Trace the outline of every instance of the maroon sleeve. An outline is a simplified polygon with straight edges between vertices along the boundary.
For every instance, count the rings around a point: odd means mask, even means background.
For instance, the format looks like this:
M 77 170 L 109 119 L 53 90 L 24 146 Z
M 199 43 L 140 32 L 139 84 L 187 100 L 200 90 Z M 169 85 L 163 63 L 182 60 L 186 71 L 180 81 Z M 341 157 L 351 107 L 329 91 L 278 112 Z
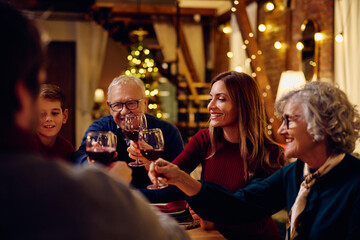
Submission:
M 207 152 L 209 144 L 209 136 L 208 129 L 203 129 L 198 132 L 194 135 L 186 146 L 185 148 L 172 163 L 173 163 L 179 166 L 179 168 L 188 173 L 192 172 L 206 157 Z

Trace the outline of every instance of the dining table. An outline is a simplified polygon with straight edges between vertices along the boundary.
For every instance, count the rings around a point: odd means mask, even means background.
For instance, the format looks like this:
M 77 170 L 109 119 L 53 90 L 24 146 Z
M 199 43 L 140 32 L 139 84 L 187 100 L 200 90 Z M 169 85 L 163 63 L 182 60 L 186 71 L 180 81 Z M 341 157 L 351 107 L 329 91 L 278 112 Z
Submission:
M 187 230 L 186 231 L 190 237 L 191 240 L 221 240 L 226 239 L 219 231 L 215 230 L 204 230 L 204 229 L 200 227 L 196 227 L 198 228 L 195 228 Z

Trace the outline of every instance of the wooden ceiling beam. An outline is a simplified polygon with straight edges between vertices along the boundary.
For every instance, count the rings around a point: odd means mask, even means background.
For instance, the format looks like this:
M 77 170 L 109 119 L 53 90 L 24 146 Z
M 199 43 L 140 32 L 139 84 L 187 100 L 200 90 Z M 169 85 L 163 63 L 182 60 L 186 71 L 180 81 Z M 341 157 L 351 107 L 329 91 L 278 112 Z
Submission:
M 116 3 L 95 3 L 92 8 L 95 9 L 106 8 L 110 8 L 112 13 L 117 14 L 132 15 L 136 14 L 159 15 L 176 15 L 176 5 L 144 4 L 139 4 L 141 5 L 136 4 Z M 211 8 L 180 8 L 180 16 L 191 16 L 195 14 L 199 14 L 203 16 L 216 16 L 218 10 Z

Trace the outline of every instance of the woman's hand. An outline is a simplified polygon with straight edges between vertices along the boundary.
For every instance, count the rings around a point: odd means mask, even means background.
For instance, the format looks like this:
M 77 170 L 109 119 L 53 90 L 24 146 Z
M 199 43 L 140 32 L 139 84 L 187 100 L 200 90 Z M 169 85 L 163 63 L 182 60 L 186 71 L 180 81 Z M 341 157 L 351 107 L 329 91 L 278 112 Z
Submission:
M 128 167 L 127 163 L 122 161 L 115 161 L 117 162 L 113 162 L 109 167 L 109 175 L 116 179 L 120 180 L 124 182 L 129 185 L 132 179 L 132 169 Z
M 151 181 L 155 184 L 157 177 L 160 184 L 165 184 L 165 183 L 174 185 L 178 187 L 182 191 L 189 196 L 196 195 L 201 189 L 201 183 L 191 177 L 190 175 L 178 168 L 178 166 L 160 158 L 156 161 L 151 163 L 148 174 Z
M 148 160 L 141 154 L 140 149 L 137 143 L 133 141 L 130 141 L 130 145 L 127 149 L 128 153 L 129 153 L 129 157 L 135 160 L 138 159 L 143 163 L 144 163 L 147 170 L 149 170 L 150 161 Z

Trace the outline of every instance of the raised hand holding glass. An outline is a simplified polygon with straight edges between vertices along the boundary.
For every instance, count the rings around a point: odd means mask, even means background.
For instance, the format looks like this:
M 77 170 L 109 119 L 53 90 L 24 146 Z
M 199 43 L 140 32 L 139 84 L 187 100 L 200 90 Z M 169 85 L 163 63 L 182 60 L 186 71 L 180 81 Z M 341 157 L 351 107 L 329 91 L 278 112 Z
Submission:
M 88 156 L 91 163 L 97 162 L 107 166 L 110 164 L 115 156 L 116 150 L 117 139 L 115 135 L 111 132 L 105 132 L 100 131 L 96 132 L 90 132 L 87 134 L 86 143 L 86 152 Z
M 161 129 L 157 128 L 153 129 L 146 129 L 139 132 L 139 142 L 138 140 L 139 147 L 143 156 L 150 161 L 155 161 L 163 154 L 164 150 L 164 140 L 163 135 Z M 149 185 L 147 188 L 151 190 L 156 189 L 161 189 L 167 187 L 167 184 L 159 185 L 159 183 L 155 183 L 157 184 Z
M 132 113 L 131 114 L 127 114 L 125 117 L 124 134 L 131 140 L 135 142 L 138 142 L 138 138 L 139 132 L 147 128 L 147 123 L 145 114 L 141 113 L 136 114 Z M 135 162 L 130 162 L 128 165 L 132 167 L 141 167 L 145 165 L 138 159 L 137 158 Z

